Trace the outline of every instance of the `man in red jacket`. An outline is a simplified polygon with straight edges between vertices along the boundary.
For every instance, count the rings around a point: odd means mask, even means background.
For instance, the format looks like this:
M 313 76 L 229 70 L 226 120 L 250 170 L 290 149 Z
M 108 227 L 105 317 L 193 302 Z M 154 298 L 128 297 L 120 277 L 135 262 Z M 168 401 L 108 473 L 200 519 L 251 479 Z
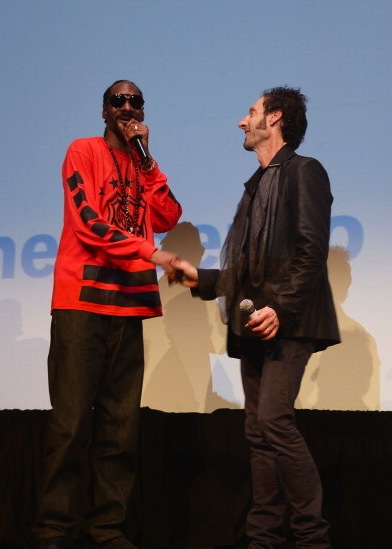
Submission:
M 253 504 L 247 518 L 248 549 L 269 549 L 281 547 L 285 540 L 282 526 L 287 502 L 291 509 L 291 523 L 298 548 L 329 549 L 328 524 L 322 517 L 322 491 L 318 472 L 304 440 L 295 423 L 294 406 L 306 365 L 312 353 L 339 342 L 339 334 L 326 266 L 329 247 L 330 217 L 332 197 L 327 173 L 317 160 L 296 155 L 295 151 L 302 141 L 307 127 L 306 98 L 296 88 L 280 87 L 265 91 L 238 125 L 245 133 L 244 149 L 256 152 L 260 166 L 247 183 L 223 249 L 221 270 L 198 270 L 185 261 L 173 261 L 177 271 L 170 279 L 180 281 L 203 299 L 225 298 L 224 312 L 228 321 L 228 354 L 241 360 L 241 371 L 245 396 L 246 434 L 250 443 L 253 491 Z M 256 309 L 250 321 L 240 310 L 240 302 L 251 299 Z
M 102 548 L 133 549 L 134 545 L 125 538 L 123 530 L 126 509 L 134 481 L 139 412 L 144 366 L 142 320 L 162 314 L 156 271 L 156 264 L 169 272 L 174 255 L 157 249 L 154 243 L 154 232 L 165 232 L 176 226 L 182 211 L 167 184 L 167 178 L 150 154 L 148 146 L 148 128 L 144 123 L 144 100 L 141 90 L 131 81 L 121 80 L 111 85 L 104 93 L 102 115 L 106 123 L 105 136 L 77 139 L 70 145 L 63 164 L 64 224 L 54 271 L 51 338 L 48 365 L 50 398 L 53 407 L 48 432 L 48 443 L 36 531 L 40 548 L 55 549 L 66 547 L 66 536 L 75 520 L 71 506 L 87 458 L 91 476 L 91 506 L 83 521 L 83 529 L 93 543 Z

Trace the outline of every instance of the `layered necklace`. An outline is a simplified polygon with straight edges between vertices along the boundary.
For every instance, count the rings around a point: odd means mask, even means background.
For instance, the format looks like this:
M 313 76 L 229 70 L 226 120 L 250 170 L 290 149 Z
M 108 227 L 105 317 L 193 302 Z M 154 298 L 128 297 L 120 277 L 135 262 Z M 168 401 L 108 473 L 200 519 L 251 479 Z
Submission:
M 140 205 L 140 198 L 141 192 L 139 176 L 139 168 L 135 162 L 131 151 L 130 150 L 129 157 L 130 162 L 128 164 L 125 175 L 125 182 L 121 173 L 120 166 L 112 147 L 109 142 L 105 139 L 107 145 L 115 165 L 121 190 L 121 195 L 125 218 L 125 227 L 128 232 L 135 234 L 138 232 L 138 221 Z M 129 164 L 134 165 L 135 169 L 135 204 L 133 210 L 133 215 L 131 215 L 131 194 L 126 191 L 126 182 Z

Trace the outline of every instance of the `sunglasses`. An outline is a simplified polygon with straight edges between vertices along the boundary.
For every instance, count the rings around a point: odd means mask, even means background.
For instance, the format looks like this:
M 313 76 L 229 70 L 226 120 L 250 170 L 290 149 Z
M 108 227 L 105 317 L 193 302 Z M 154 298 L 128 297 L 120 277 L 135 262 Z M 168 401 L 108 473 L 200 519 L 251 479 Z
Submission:
M 110 103 L 111 106 L 115 108 L 119 108 L 123 107 L 127 100 L 132 107 L 138 110 L 142 109 L 144 104 L 144 98 L 140 95 L 130 94 L 126 94 L 118 93 L 120 94 L 115 94 L 110 97 L 105 103 Z

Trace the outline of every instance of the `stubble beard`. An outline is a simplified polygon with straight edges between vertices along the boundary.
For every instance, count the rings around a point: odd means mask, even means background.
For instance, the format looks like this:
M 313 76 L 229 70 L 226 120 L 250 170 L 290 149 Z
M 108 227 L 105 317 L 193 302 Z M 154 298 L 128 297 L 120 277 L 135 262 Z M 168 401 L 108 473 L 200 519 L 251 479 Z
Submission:
M 244 149 L 248 151 L 254 151 L 257 144 L 265 139 L 266 138 L 260 135 L 259 135 L 257 140 L 257 135 L 252 138 L 252 134 L 248 133 L 245 136 L 245 140 L 243 144 Z M 260 121 L 258 125 L 254 127 L 253 133 L 257 133 L 257 132 L 266 130 L 267 126 L 265 118 L 264 119 Z

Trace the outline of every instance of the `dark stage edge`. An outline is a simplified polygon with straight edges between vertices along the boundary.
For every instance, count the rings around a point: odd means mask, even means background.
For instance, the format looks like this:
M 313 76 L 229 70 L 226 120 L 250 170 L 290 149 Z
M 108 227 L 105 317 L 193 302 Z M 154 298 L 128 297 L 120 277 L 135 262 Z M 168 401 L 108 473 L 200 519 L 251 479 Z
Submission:
M 245 549 L 244 526 L 250 499 L 250 481 L 248 447 L 243 434 L 244 411 L 221 409 L 209 414 L 187 413 L 169 413 L 143 408 L 141 412 L 140 443 L 137 480 L 126 523 L 127 534 L 143 549 Z M 392 537 L 391 502 L 392 496 L 392 412 L 369 412 L 298 410 L 296 414 L 298 424 L 306 439 L 320 472 L 324 490 L 324 514 L 331 523 L 330 537 L 334 549 L 390 549 Z M 33 547 L 30 530 L 35 517 L 36 501 L 43 461 L 46 428 L 50 410 L 0 410 L 0 548 L 5 549 L 29 549 Z M 295 545 L 291 542 L 283 549 L 292 549 Z

